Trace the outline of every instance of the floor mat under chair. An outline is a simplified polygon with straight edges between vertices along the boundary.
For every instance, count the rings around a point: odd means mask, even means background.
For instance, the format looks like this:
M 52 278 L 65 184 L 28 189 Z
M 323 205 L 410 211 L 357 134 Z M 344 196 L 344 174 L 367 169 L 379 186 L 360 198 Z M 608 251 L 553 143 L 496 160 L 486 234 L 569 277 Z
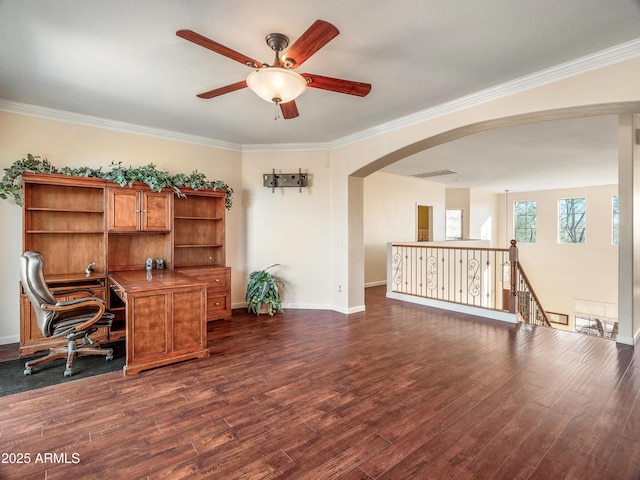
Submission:
M 27 361 L 44 356 L 46 352 L 35 355 L 14 360 L 0 362 L 0 396 L 4 396 L 75 380 L 91 376 L 122 370 L 125 364 L 125 342 L 116 342 L 107 344 L 103 344 L 103 348 L 113 348 L 113 360 L 106 361 L 104 356 L 99 355 L 79 357 L 74 361 L 73 374 L 69 377 L 64 377 L 66 359 L 59 359 L 34 367 L 32 375 L 24 375 L 24 366 Z

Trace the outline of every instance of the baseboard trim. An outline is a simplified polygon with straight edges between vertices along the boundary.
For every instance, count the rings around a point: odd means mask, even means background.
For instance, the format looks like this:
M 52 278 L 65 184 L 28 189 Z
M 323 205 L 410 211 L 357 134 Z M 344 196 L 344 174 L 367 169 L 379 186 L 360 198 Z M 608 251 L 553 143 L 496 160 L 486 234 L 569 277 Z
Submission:
M 323 304 L 308 304 L 286 303 L 282 304 L 284 310 L 290 309 L 311 310 L 330 310 L 345 314 L 351 314 L 365 311 L 365 305 L 347 308 Z M 246 302 L 240 302 L 242 303 L 232 304 L 232 309 L 246 309 L 247 305 Z
M 0 337 L 0 345 L 10 344 L 13 343 L 18 343 L 19 341 L 19 335 L 14 335 L 12 336 L 8 336 Z
M 481 317 L 517 324 L 518 323 L 517 316 L 512 313 L 464 305 L 435 300 L 393 292 L 387 292 L 387 298 L 399 300 L 431 307 L 468 314 Z
M 365 311 L 365 305 L 360 305 L 360 306 L 345 308 L 335 306 L 330 310 L 336 311 L 336 312 L 348 315 Z
M 631 337 L 621 336 L 619 333 L 616 338 L 616 343 L 618 343 L 628 345 L 634 347 L 636 342 L 638 341 L 638 335 L 635 336 L 635 339 Z

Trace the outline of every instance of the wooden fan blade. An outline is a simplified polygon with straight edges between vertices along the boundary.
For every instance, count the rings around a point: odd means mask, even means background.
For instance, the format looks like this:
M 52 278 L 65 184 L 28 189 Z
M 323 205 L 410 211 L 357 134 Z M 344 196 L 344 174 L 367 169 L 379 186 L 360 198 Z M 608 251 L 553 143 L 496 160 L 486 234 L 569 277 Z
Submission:
M 197 95 L 199 98 L 208 99 L 215 97 L 238 90 L 242 89 L 247 87 L 246 81 L 244 80 L 239 82 L 212 90 L 207 92 L 202 93 Z
M 297 68 L 321 48 L 340 33 L 336 27 L 328 22 L 321 20 L 316 20 L 298 39 L 286 52 L 281 61 L 285 65 L 289 68 Z
M 261 68 L 263 64 L 253 59 L 235 51 L 210 39 L 190 30 L 184 29 L 176 31 L 176 35 L 210 50 L 246 65 L 252 68 Z
M 371 84 L 340 79 L 306 73 L 301 75 L 307 79 L 309 87 L 332 91 L 340 93 L 364 97 L 371 91 Z
M 299 116 L 297 106 L 295 100 L 284 103 L 280 103 L 280 108 L 284 118 L 287 119 L 291 119 Z

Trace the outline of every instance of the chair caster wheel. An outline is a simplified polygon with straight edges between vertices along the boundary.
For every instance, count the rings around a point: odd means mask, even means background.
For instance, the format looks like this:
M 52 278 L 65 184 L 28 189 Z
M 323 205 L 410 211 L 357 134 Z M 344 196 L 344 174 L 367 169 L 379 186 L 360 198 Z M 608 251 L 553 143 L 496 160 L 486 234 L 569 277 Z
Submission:
M 65 369 L 64 374 L 65 377 L 70 377 L 72 374 L 72 370 L 70 369 Z
M 26 367 L 24 371 L 24 375 L 26 376 L 27 375 L 31 375 L 32 373 L 32 368 L 30 367 Z
M 106 355 L 105 358 L 106 361 L 110 361 L 114 358 L 112 353 L 110 353 Z

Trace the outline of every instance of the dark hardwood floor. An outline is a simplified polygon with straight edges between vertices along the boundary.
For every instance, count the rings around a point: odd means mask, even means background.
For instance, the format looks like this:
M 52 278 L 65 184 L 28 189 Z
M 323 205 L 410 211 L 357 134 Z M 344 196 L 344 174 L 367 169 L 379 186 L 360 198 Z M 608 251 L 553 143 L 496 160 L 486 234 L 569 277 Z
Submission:
M 118 372 L 0 398 L 0 479 L 8 479 L 312 479 L 592 479 L 640 479 L 640 371 L 632 349 L 610 341 L 546 328 L 506 324 L 385 299 L 383 286 L 366 290 L 367 311 L 349 316 L 327 311 L 289 310 L 273 318 L 234 312 L 233 320 L 209 325 L 211 357 L 144 372 L 127 378 Z M 23 454 L 30 454 L 30 464 L 12 464 Z

